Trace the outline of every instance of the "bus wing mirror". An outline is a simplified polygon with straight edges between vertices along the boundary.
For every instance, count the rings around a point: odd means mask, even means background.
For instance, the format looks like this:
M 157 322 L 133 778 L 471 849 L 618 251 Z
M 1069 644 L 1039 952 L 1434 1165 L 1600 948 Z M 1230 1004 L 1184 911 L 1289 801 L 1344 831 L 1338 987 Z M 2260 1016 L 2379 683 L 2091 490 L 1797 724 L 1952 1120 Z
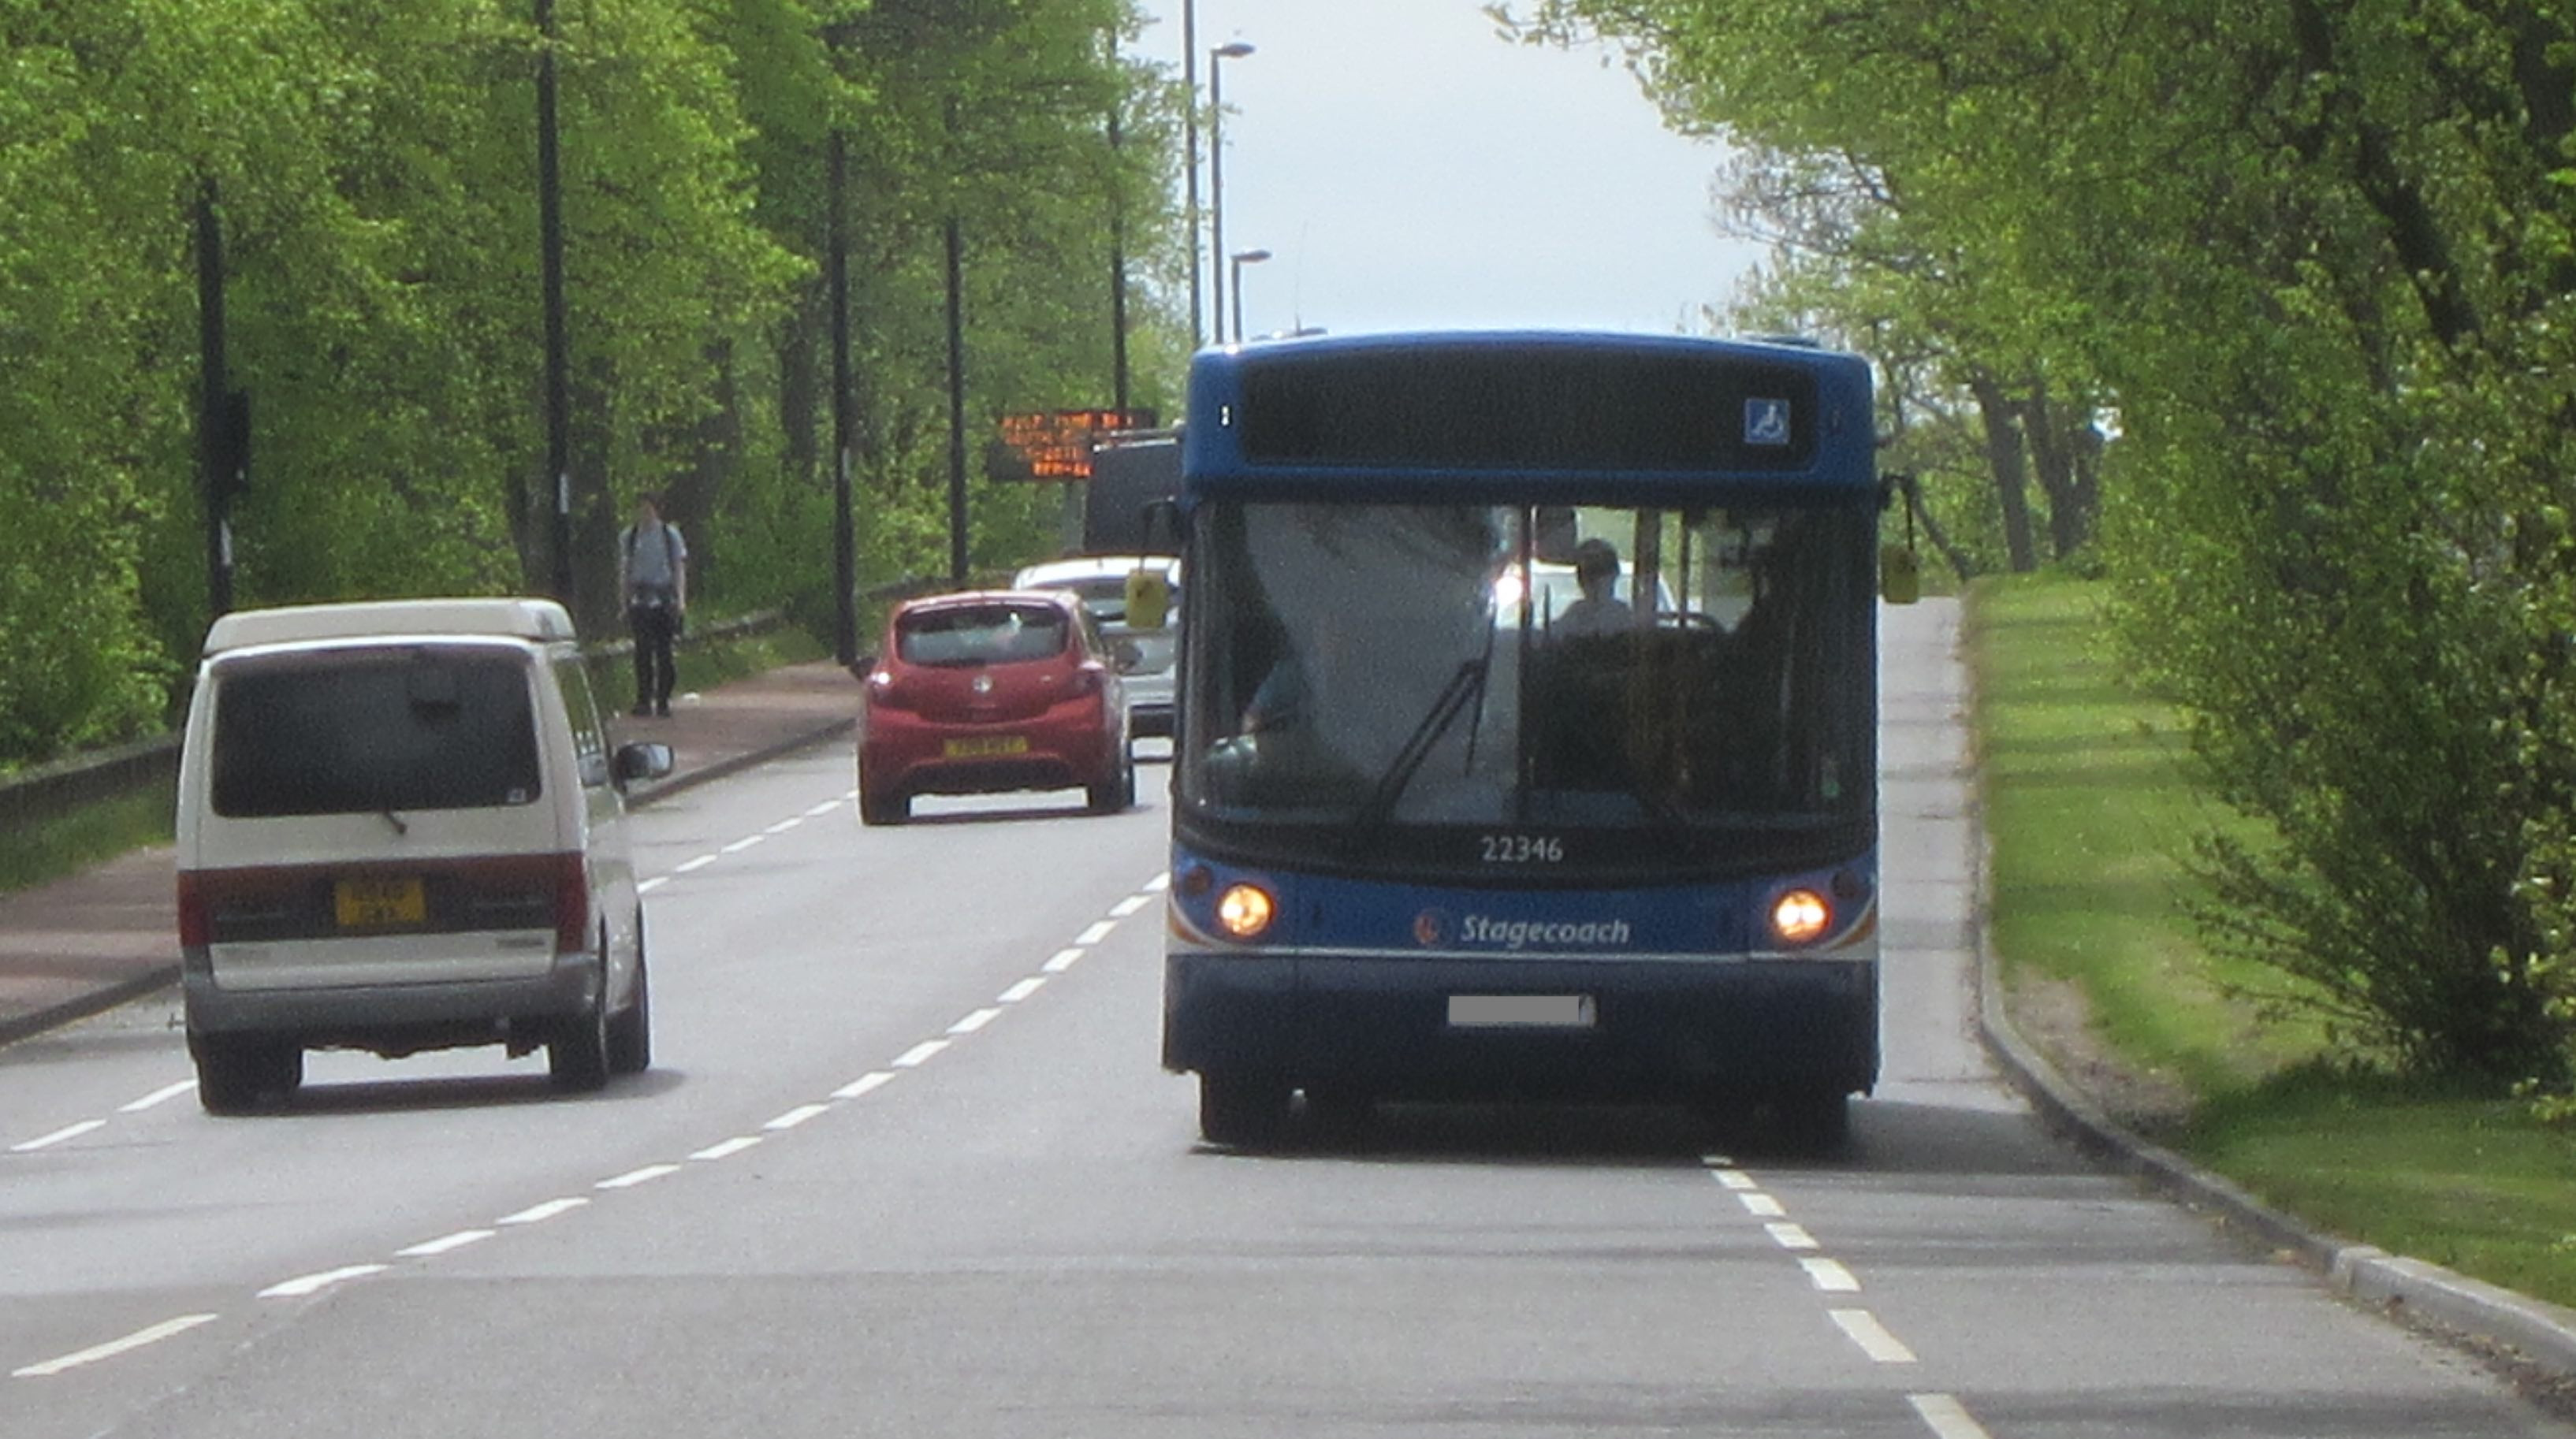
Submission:
M 1144 632 L 1160 631 L 1165 625 L 1170 602 L 1170 583 L 1158 569 L 1141 566 L 1128 574 L 1124 583 L 1125 623 L 1131 631 Z
M 1909 605 L 1920 601 L 1922 591 L 1920 556 L 1911 546 L 1890 544 L 1882 548 L 1880 555 L 1880 589 L 1882 598 L 1889 604 Z

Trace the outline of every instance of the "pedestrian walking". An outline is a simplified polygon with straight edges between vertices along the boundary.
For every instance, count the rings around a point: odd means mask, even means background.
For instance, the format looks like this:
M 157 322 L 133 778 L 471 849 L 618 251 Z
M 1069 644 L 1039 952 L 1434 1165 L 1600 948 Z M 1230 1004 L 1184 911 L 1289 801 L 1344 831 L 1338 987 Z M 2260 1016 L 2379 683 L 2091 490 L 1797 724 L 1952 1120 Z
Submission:
M 633 642 L 637 692 L 632 714 L 667 716 L 675 680 L 674 659 L 675 641 L 684 629 L 687 600 L 687 545 L 678 528 L 662 519 L 657 496 L 646 494 L 638 497 L 634 522 L 619 535 L 619 583 Z

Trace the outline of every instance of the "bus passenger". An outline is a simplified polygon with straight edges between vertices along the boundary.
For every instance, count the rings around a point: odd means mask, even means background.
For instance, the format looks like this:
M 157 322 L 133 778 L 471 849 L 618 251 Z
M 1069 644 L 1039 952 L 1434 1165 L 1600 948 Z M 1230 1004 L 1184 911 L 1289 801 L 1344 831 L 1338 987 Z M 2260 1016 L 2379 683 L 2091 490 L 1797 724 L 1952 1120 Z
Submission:
M 1622 569 L 1616 548 L 1603 539 L 1593 538 L 1582 541 L 1574 552 L 1575 575 L 1583 595 L 1568 606 L 1553 624 L 1554 633 L 1574 637 L 1615 634 L 1634 628 L 1636 620 L 1630 605 L 1616 597 L 1615 588 Z

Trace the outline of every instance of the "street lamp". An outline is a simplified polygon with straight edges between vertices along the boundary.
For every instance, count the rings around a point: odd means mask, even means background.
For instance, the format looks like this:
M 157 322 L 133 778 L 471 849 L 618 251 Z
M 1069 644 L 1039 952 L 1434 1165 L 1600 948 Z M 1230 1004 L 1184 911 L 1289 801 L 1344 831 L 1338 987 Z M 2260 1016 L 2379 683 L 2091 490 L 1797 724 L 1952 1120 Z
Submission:
M 1188 264 L 1192 346 L 1194 351 L 1203 343 L 1202 281 L 1201 270 L 1199 182 L 1200 155 L 1197 138 L 1198 92 L 1196 78 L 1195 0 L 1183 0 L 1182 13 L 1186 102 L 1184 107 L 1186 211 L 1189 253 Z
M 1237 41 L 1210 49 L 1210 196 L 1211 250 L 1214 255 L 1224 256 L 1222 189 L 1222 118 L 1221 77 L 1223 60 L 1243 58 L 1254 53 L 1254 47 L 1248 43 Z M 1210 309 L 1221 333 L 1225 323 L 1226 303 L 1222 288 L 1225 276 L 1221 269 L 1213 278 L 1218 286 Z
M 1233 253 L 1229 257 L 1229 281 L 1232 291 L 1232 325 L 1233 337 L 1238 343 L 1244 338 L 1241 269 L 1244 265 L 1261 263 L 1272 258 L 1270 250 L 1257 248 Z

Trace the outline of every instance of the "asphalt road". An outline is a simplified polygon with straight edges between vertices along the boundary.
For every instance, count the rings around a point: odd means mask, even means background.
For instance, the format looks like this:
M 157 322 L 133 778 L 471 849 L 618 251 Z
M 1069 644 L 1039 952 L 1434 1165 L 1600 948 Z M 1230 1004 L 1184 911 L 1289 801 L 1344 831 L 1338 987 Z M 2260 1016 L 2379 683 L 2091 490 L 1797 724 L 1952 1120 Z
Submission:
M 1858 1109 L 1848 1154 L 1805 1160 L 1648 1111 L 1396 1108 L 1361 1136 L 1318 1134 L 1262 1157 L 1198 1147 L 1192 1081 L 1158 1072 L 1162 767 L 1147 766 L 1137 813 L 1092 819 L 1077 800 L 925 801 L 923 823 L 863 830 L 850 812 L 848 754 L 838 746 L 710 785 L 640 814 L 655 981 L 657 1068 L 591 1097 L 554 1096 L 537 1055 L 317 1056 L 291 1112 L 217 1121 L 197 1109 L 171 1003 L 140 1004 L 0 1053 L 0 1423 L 8 1439 L 578 1435 L 1489 1436 L 1620 1434 L 1910 1437 L 2566 1435 L 2474 1365 L 2357 1309 L 2056 1145 L 1994 1077 L 1971 1037 L 1966 970 L 1971 862 L 1945 609 L 1925 606 L 1889 624 L 1887 1083 Z

